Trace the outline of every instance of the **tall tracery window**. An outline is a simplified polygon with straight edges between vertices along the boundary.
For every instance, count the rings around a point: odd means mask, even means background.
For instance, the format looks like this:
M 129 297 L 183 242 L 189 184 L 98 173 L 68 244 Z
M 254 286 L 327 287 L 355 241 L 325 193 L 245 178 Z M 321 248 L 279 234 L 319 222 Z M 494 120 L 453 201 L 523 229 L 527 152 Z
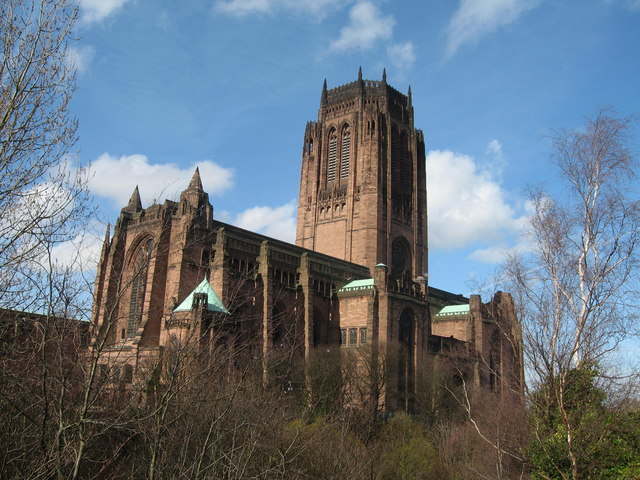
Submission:
M 351 139 L 350 132 L 347 126 L 345 126 L 342 131 L 341 154 L 340 179 L 344 179 L 348 178 L 349 174 L 350 160 L 350 155 Z
M 396 237 L 392 244 L 391 273 L 392 277 L 404 276 L 409 280 L 412 276 L 412 257 L 411 248 L 407 240 L 403 237 Z
M 411 193 L 412 189 L 412 164 L 408 150 L 408 140 L 406 131 L 402 131 L 400 138 L 400 142 L 399 151 L 401 171 L 400 182 L 400 188 L 403 193 Z
M 129 314 L 127 326 L 127 337 L 131 338 L 135 336 L 142 316 L 142 306 L 144 298 L 150 256 L 153 245 L 153 241 L 149 239 L 140 246 L 133 259 L 133 275 L 131 281 L 131 293 L 129 309 Z
M 337 138 L 336 131 L 332 129 L 329 135 L 328 165 L 327 170 L 327 183 L 336 181 L 336 173 L 337 151 Z

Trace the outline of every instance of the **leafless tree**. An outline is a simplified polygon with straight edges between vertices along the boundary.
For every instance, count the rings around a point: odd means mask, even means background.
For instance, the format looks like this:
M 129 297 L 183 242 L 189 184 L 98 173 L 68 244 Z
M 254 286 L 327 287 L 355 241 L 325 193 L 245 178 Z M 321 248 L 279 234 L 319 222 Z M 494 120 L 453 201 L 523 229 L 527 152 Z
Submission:
M 579 130 L 559 130 L 553 137 L 554 159 L 560 173 L 561 182 L 558 196 L 539 190 L 534 191 L 531 199 L 532 211 L 527 237 L 529 250 L 510 257 L 506 265 L 506 277 L 520 311 L 524 335 L 526 371 L 530 386 L 539 393 L 544 386 L 547 406 L 552 404 L 558 409 L 573 479 L 578 478 L 580 467 L 575 435 L 577 427 L 572 421 L 566 396 L 569 377 L 574 369 L 596 365 L 604 369 L 609 356 L 633 330 L 637 318 L 631 301 L 637 297 L 638 242 L 640 238 L 640 204 L 633 193 L 636 167 L 630 148 L 631 117 L 619 117 L 612 110 L 602 109 Z
M 441 443 L 441 450 L 451 469 L 465 472 L 464 478 L 483 479 L 521 479 L 525 477 L 526 463 L 524 452 L 527 434 L 526 423 L 526 413 L 521 397 L 514 395 L 504 395 L 469 385 L 460 371 L 459 373 L 460 384 L 443 386 L 464 414 L 462 418 L 445 424 L 447 432 Z
M 0 37 L 2 41 L 2 54 L 0 63 L 0 300 L 4 305 L 17 306 L 24 301 L 24 295 L 16 302 L 16 296 L 22 293 L 21 284 L 25 277 L 24 268 L 35 258 L 44 254 L 43 240 L 61 242 L 75 235 L 69 227 L 85 219 L 84 215 L 87 204 L 84 173 L 74 168 L 67 156 L 75 142 L 77 122 L 69 116 L 69 103 L 75 88 L 75 72 L 69 43 L 72 39 L 72 30 L 77 14 L 77 6 L 70 0 L 8 0 L 0 3 Z

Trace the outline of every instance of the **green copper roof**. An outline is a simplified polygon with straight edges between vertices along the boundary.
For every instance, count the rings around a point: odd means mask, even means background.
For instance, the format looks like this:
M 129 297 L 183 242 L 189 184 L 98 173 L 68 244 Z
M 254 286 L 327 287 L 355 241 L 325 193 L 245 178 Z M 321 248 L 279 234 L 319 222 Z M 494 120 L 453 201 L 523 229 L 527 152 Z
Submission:
M 349 283 L 337 291 L 342 292 L 360 290 L 368 289 L 374 286 L 374 278 L 365 279 L 355 280 Z
M 185 311 L 190 311 L 192 308 L 194 294 L 199 293 L 203 293 L 207 294 L 207 310 L 215 312 L 229 313 L 220 299 L 211 286 L 206 278 L 186 297 L 186 298 L 179 306 L 174 309 L 174 312 Z
M 467 304 L 465 305 L 450 305 L 443 308 L 435 315 L 436 317 L 445 316 L 464 315 L 469 314 L 469 305 Z

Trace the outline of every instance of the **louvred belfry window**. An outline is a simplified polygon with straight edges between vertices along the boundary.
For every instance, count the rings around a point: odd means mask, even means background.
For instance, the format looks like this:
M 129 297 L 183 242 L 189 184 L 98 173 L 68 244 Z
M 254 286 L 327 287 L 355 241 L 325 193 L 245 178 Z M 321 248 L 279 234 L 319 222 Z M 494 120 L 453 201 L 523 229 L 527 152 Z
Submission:
M 401 185 L 401 191 L 404 193 L 410 193 L 412 190 L 412 168 L 411 159 L 408 150 L 408 140 L 406 132 L 403 131 L 400 138 L 400 155 L 401 175 L 400 179 Z
M 329 149 L 328 156 L 327 179 L 327 183 L 336 181 L 336 172 L 337 150 L 337 136 L 335 130 L 332 130 L 329 136 Z
M 351 138 L 350 133 L 347 127 L 344 127 L 342 134 L 342 144 L 341 157 L 340 178 L 344 179 L 348 178 L 349 174 L 350 162 L 350 156 Z

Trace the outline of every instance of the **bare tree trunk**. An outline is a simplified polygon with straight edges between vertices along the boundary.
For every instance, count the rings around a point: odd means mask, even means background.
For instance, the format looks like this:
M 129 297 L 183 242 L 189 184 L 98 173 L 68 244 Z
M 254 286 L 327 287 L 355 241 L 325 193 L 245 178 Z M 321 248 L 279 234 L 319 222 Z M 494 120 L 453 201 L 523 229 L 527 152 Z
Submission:
M 575 392 L 570 394 L 572 372 L 604 367 L 609 355 L 629 334 L 635 315 L 629 306 L 628 296 L 637 296 L 638 286 L 637 268 L 638 264 L 637 246 L 640 239 L 640 203 L 630 196 L 631 181 L 634 177 L 636 166 L 628 144 L 631 118 L 613 116 L 610 111 L 602 110 L 579 131 L 560 130 L 553 139 L 556 164 L 560 170 L 564 188 L 562 198 L 554 199 L 544 192 L 534 192 L 532 199 L 533 210 L 529 232 L 531 252 L 511 257 L 506 267 L 508 286 L 518 300 L 525 339 L 525 352 L 534 389 L 532 401 L 545 406 L 539 409 L 534 408 L 534 415 L 544 415 L 540 420 L 548 429 L 555 425 L 563 433 L 566 458 L 571 467 L 567 470 L 555 464 L 548 455 L 547 465 L 555 469 L 555 475 L 576 480 L 591 461 L 579 433 L 584 427 L 578 420 Z M 542 447 L 549 432 L 535 432 L 541 435 L 536 442 Z

